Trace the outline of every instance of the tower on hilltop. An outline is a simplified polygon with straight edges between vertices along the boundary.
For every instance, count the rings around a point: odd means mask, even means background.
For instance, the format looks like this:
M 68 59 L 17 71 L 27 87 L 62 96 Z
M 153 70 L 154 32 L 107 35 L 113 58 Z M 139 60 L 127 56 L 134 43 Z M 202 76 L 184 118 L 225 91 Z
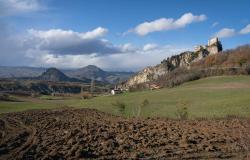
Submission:
M 205 53 L 210 55 L 212 54 L 216 54 L 222 51 L 223 50 L 222 45 L 218 38 L 219 37 L 214 37 L 216 38 L 213 38 L 209 40 L 208 39 L 208 44 L 206 45 L 199 45 L 195 47 L 194 51 L 196 52 L 200 52 L 200 51 L 204 52 L 204 51 L 208 53 Z
M 219 37 L 215 37 L 215 38 L 210 39 L 208 42 L 207 48 L 206 48 L 210 55 L 211 54 L 216 54 L 222 51 L 223 50 L 222 45 L 218 38 Z

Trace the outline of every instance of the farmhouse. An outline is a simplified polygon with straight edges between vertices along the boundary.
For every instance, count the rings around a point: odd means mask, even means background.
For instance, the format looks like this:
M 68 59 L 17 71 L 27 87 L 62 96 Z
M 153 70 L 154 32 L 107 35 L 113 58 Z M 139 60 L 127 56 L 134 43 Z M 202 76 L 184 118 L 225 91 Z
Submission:
M 111 90 L 111 94 L 113 95 L 122 93 L 122 90 L 119 88 L 115 88 Z
M 150 86 L 150 90 L 154 90 L 162 88 L 158 85 L 156 84 L 151 84 Z

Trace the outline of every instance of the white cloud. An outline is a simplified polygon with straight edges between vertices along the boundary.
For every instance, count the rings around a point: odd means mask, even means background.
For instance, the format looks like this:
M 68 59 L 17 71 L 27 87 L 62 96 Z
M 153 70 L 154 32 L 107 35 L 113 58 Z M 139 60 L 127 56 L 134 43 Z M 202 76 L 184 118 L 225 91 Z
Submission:
M 97 28 L 91 31 L 85 32 L 79 33 L 81 32 L 75 32 L 71 30 L 53 29 L 43 31 L 39 30 L 36 30 L 32 29 L 28 30 L 29 36 L 25 40 L 24 44 L 29 47 L 34 49 L 47 51 L 48 52 L 52 54 L 69 54 L 73 55 L 88 54 L 96 53 L 101 54 L 109 54 L 114 53 L 121 52 L 120 48 L 115 46 L 108 41 L 103 39 L 97 39 L 105 35 L 108 31 L 107 29 L 100 27 Z
M 224 38 L 231 37 L 235 35 L 236 35 L 236 33 L 235 29 L 229 28 L 224 28 L 219 31 L 214 35 L 215 37 Z
M 35 11 L 39 10 L 43 8 L 39 2 L 39 0 L 0 0 L 0 15 L 9 15 L 22 13 Z
M 25 35 L 6 31 L 7 28 L 0 25 L 0 49 L 1 47 L 0 57 L 5 57 L 0 59 L 0 64 L 8 66 L 28 66 L 47 67 L 70 68 L 77 68 L 92 64 L 92 65 L 96 65 L 107 70 L 119 71 L 136 71 L 150 65 L 154 65 L 160 63 L 165 58 L 174 54 L 180 53 L 182 51 L 186 50 L 186 48 L 178 46 L 179 47 L 165 45 L 163 46 L 153 44 L 158 47 L 154 49 L 153 45 L 146 44 L 141 47 L 137 47 L 130 43 L 116 46 L 106 40 L 95 39 L 83 38 L 86 32 L 82 33 L 66 30 L 50 30 L 44 31 L 34 30 L 29 30 L 29 34 Z M 90 50 L 100 51 L 102 53 L 86 52 L 89 54 L 72 54 L 75 53 L 85 53 L 83 52 L 73 52 L 81 49 L 81 51 L 85 50 L 87 46 L 94 49 Z M 86 45 L 85 41 L 91 42 L 92 46 Z M 107 52 L 107 48 L 110 50 L 110 48 L 115 52 Z M 56 54 L 61 50 L 62 50 L 62 54 Z M 91 38 L 97 37 L 99 36 L 91 36 Z M 84 47 L 79 49 L 79 45 Z M 152 46 L 150 47 L 144 47 L 146 46 Z M 100 43 L 102 44 L 100 48 Z
M 83 33 L 75 32 L 71 30 L 53 29 L 48 30 L 44 31 L 39 30 L 29 29 L 28 32 L 29 33 L 35 37 L 39 37 L 40 38 L 49 40 L 50 39 L 59 39 L 57 40 L 64 39 L 69 39 L 70 41 L 73 39 L 77 39 L 75 38 L 82 39 L 93 39 L 101 37 L 105 35 L 108 31 L 108 29 L 100 27 L 99 27 L 95 29 L 94 30 Z
M 132 45 L 134 44 L 128 43 L 118 46 L 121 48 L 122 52 L 126 52 L 135 51 L 138 49 L 134 46 Z
M 242 34 L 249 34 L 250 32 L 250 24 L 249 24 L 238 33 Z
M 250 32 L 250 24 L 248 24 L 248 25 L 244 27 L 244 28 L 239 31 L 234 30 L 236 29 L 230 28 L 224 28 L 219 31 L 214 35 L 215 37 L 224 38 L 230 37 L 241 34 L 243 35 L 244 34 L 249 34 Z
M 185 27 L 186 26 L 189 24 L 206 20 L 207 18 L 204 14 L 200 15 L 194 15 L 191 13 L 186 13 L 179 18 L 180 19 L 175 20 L 172 18 L 162 18 L 149 22 L 145 22 L 138 25 L 133 29 L 128 32 L 133 32 L 141 36 L 147 35 L 148 34 L 152 32 L 162 31 L 167 30 L 171 30 Z
M 214 22 L 211 27 L 215 27 L 219 25 L 219 22 Z
M 92 31 L 86 32 L 87 33 L 82 33 L 82 35 L 81 35 L 83 39 L 93 39 L 101 37 L 105 35 L 108 31 L 108 29 L 100 27 L 97 28 Z
M 143 46 L 143 48 L 144 51 L 147 51 L 155 49 L 159 46 L 158 45 L 153 43 L 149 43 Z
M 187 48 L 180 48 L 172 46 L 167 45 L 163 46 L 158 46 L 158 48 L 149 52 L 142 49 L 144 48 L 137 48 L 137 50 L 123 53 L 119 54 L 111 54 L 100 56 L 96 56 L 92 54 L 90 55 L 58 55 L 56 56 L 52 54 L 44 53 L 37 56 L 33 57 L 32 66 L 41 66 L 65 68 L 77 68 L 82 67 L 88 65 L 96 65 L 104 69 L 109 70 L 117 71 L 121 70 L 130 71 L 136 71 L 141 69 L 147 66 L 152 65 L 158 64 L 164 59 L 170 56 L 181 52 L 187 50 Z

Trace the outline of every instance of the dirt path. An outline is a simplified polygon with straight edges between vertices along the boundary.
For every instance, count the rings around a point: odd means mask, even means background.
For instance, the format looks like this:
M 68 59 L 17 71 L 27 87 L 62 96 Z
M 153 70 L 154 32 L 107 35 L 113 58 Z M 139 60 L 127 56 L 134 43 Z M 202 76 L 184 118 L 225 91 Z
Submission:
M 249 136 L 250 120 L 244 119 L 212 120 L 197 120 L 183 121 L 160 119 L 127 119 L 89 109 L 58 109 L 56 110 L 42 110 L 3 114 L 0 115 L 0 159 L 86 159 L 90 158 L 105 159 L 126 159 L 130 158 L 135 159 L 143 158 L 164 159 L 209 159 L 218 158 L 235 159 L 247 157 L 247 151 L 249 152 L 250 137 Z

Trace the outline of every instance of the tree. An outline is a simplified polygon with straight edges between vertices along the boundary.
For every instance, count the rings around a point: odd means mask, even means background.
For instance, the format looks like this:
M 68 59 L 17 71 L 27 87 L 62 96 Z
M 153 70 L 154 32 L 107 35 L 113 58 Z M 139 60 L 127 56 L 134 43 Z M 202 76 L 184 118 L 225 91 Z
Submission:
M 188 118 L 188 108 L 189 102 L 187 101 L 180 101 L 177 105 L 177 110 L 175 114 L 176 114 L 177 118 L 179 118 L 181 120 L 187 120 Z
M 138 106 L 137 111 L 137 117 L 140 117 L 141 115 L 141 113 L 142 109 L 149 105 L 149 101 L 146 99 L 144 99 L 142 103 Z
M 95 79 L 93 78 L 92 77 L 91 82 L 90 91 L 92 95 L 95 90 Z

